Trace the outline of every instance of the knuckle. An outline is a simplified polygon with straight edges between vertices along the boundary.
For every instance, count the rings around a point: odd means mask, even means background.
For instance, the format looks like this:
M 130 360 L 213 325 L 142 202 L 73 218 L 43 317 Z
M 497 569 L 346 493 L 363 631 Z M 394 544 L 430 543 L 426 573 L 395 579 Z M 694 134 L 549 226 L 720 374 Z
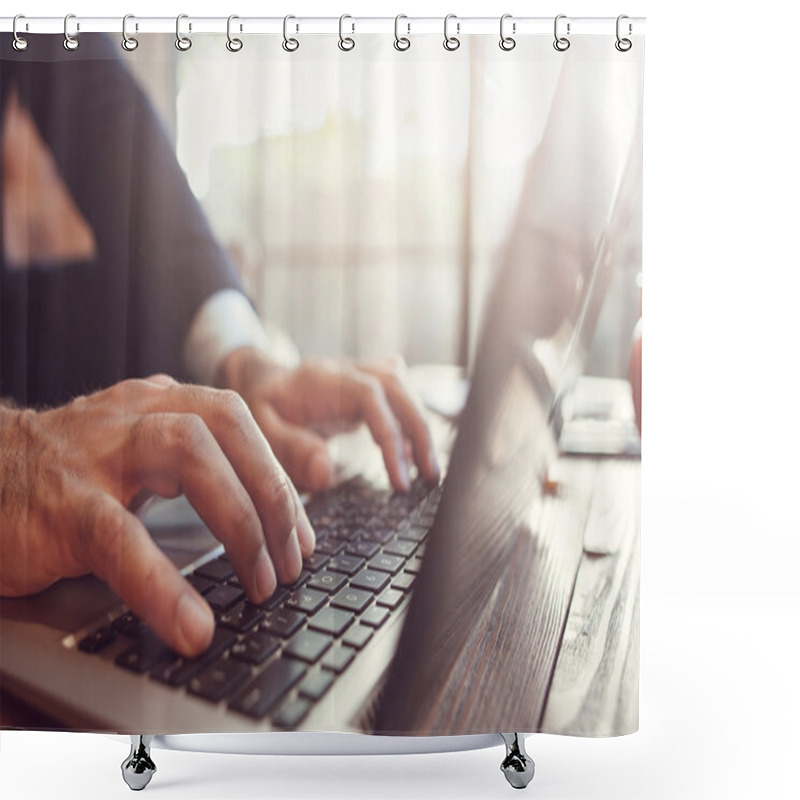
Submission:
M 267 481 L 267 490 L 270 502 L 273 507 L 293 508 L 293 498 L 288 477 L 282 468 L 276 467 L 270 475 Z
M 172 426 L 172 435 L 175 446 L 184 451 L 191 453 L 202 450 L 208 441 L 209 432 L 203 420 L 197 413 L 184 413 L 177 416 Z

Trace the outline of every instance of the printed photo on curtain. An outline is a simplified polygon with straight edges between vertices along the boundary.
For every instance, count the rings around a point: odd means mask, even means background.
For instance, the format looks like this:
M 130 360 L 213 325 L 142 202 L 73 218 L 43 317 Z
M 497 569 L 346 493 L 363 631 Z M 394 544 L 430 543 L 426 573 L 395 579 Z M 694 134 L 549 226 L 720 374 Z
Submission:
M 604 35 L 498 36 L 425 36 L 360 33 L 341 22 L 342 34 L 306 35 L 287 19 L 282 36 L 181 32 L 177 34 L 43 34 L 0 37 L 2 247 L 0 254 L 0 727 L 164 734 L 300 730 L 431 736 L 523 731 L 592 736 L 625 735 L 638 729 L 643 37 L 621 48 L 612 27 Z

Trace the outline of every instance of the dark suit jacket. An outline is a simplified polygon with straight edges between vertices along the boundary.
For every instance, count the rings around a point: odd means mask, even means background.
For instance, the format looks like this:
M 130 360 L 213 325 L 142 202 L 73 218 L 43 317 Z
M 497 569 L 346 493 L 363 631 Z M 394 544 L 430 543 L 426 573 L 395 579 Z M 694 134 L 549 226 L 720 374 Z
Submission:
M 13 86 L 23 107 L 30 111 L 40 134 L 54 156 L 60 175 L 80 213 L 92 228 L 97 245 L 95 258 L 56 267 L 35 263 L 24 269 L 10 268 L 0 246 L 0 395 L 23 405 L 55 404 L 126 378 L 162 371 L 183 378 L 182 348 L 191 319 L 204 300 L 220 289 L 240 286 L 228 258 L 216 242 L 176 160 L 174 150 L 152 108 L 122 61 L 124 54 L 116 38 L 91 33 L 81 35 L 78 51 L 64 51 L 62 35 L 30 35 L 27 52 L 14 51 L 9 33 L 0 35 L 0 109 L 5 109 Z

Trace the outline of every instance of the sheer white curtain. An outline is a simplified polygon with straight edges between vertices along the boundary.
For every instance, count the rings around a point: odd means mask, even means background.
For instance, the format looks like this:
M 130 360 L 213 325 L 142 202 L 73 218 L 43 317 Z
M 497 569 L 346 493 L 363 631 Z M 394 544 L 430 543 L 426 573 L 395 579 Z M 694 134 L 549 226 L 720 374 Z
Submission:
M 223 37 L 199 37 L 191 50 L 177 59 L 175 122 L 178 157 L 221 240 L 231 249 L 262 317 L 289 332 L 304 354 L 378 355 L 397 351 L 411 362 L 454 362 L 464 358 L 465 326 L 473 340 L 487 281 L 513 220 L 527 160 L 541 136 L 564 57 L 540 36 L 521 39 L 513 52 L 501 52 L 494 37 L 466 37 L 457 52 L 445 52 L 438 37 L 418 37 L 408 52 L 395 52 L 390 36 L 362 35 L 351 52 L 340 52 L 335 36 L 306 36 L 295 53 L 284 53 L 275 37 L 252 37 L 240 53 L 227 53 Z

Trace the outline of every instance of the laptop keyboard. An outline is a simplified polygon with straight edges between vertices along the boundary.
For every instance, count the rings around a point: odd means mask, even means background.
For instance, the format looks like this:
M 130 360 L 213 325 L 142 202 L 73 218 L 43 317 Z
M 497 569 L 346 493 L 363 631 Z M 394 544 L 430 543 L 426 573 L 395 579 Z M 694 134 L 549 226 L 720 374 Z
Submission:
M 318 536 L 314 554 L 303 562 L 303 572 L 292 585 L 281 585 L 267 601 L 257 605 L 250 602 L 225 554 L 195 569 L 186 577 L 211 606 L 217 623 L 210 647 L 195 659 L 186 659 L 168 648 L 130 610 L 81 639 L 79 650 L 95 655 L 122 638 L 124 647 L 113 661 L 119 667 L 216 704 L 224 701 L 232 711 L 285 728 L 295 728 L 349 666 L 391 615 L 404 607 L 421 564 L 426 540 L 442 490 L 416 480 L 407 494 L 376 489 L 356 478 L 323 495 L 318 509 L 308 514 Z

